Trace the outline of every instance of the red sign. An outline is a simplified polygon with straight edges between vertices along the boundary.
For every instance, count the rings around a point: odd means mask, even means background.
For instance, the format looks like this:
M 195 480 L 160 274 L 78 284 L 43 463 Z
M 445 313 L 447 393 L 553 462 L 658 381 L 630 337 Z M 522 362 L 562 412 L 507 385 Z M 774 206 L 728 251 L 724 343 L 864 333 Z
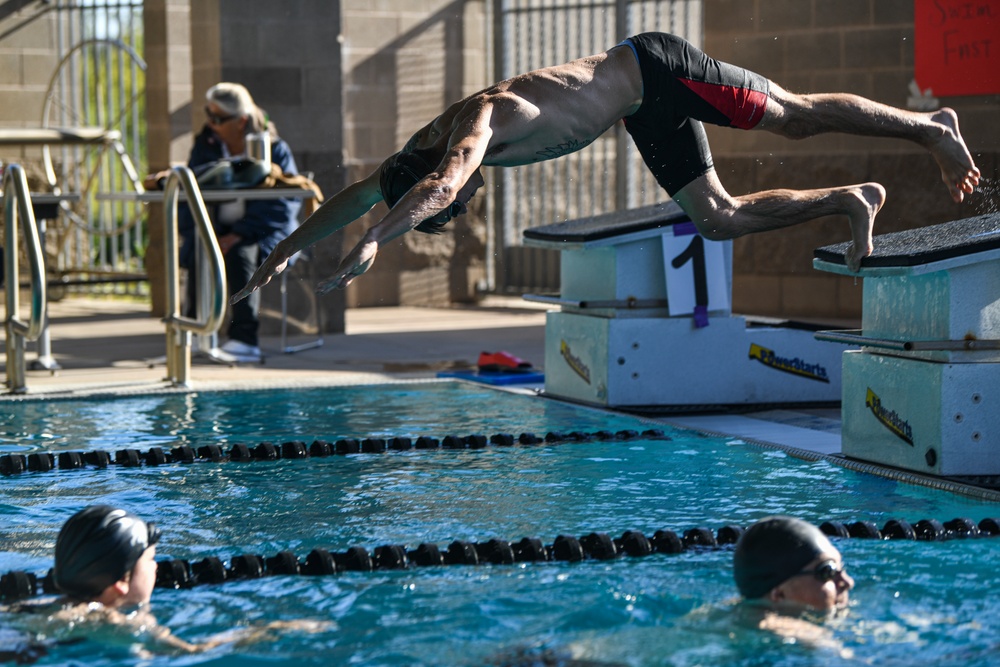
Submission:
M 934 97 L 991 94 L 1000 93 L 1000 0 L 915 0 L 915 78 L 921 90 L 930 92 Z

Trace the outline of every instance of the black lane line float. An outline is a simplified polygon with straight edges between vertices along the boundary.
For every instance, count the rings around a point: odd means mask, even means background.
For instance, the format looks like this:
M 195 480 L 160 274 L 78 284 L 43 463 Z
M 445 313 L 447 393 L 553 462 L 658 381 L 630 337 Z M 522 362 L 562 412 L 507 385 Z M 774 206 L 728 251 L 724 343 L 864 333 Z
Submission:
M 225 450 L 220 445 L 210 444 L 195 448 L 185 445 L 168 449 L 153 447 L 146 452 L 129 448 L 110 453 L 103 450 L 30 453 L 26 455 L 14 453 L 0 456 L 0 475 L 10 476 L 28 472 L 46 472 L 54 470 L 77 470 L 89 467 L 93 468 L 154 466 L 168 464 L 192 464 L 196 462 L 242 462 L 326 458 L 331 456 L 364 453 L 374 454 L 415 449 L 453 450 L 482 449 L 491 446 L 501 446 L 581 443 L 596 441 L 673 440 L 661 430 L 651 429 L 641 432 L 634 430 L 583 432 L 549 432 L 544 437 L 529 433 L 514 434 L 502 433 L 489 436 L 474 434 L 464 436 L 447 435 L 442 438 L 422 436 L 415 439 L 403 436 L 386 437 L 347 438 L 331 441 L 316 439 L 309 445 L 298 439 L 277 444 L 270 441 L 261 442 L 254 446 L 238 443 Z
M 725 525 L 715 532 L 703 527 L 695 527 L 678 534 L 669 530 L 658 530 L 649 538 L 639 531 L 625 530 L 619 538 L 611 538 L 607 533 L 595 532 L 579 537 L 560 535 L 547 545 L 537 538 L 525 537 L 515 542 L 495 538 L 480 542 L 455 540 L 443 548 L 433 543 L 420 543 L 414 550 L 398 544 L 378 546 L 371 552 L 360 546 L 353 546 L 340 553 L 316 547 L 303 560 L 287 550 L 269 557 L 251 554 L 232 556 L 227 567 L 225 560 L 212 556 L 196 561 L 176 559 L 158 561 L 156 588 L 186 589 L 197 585 L 281 575 L 331 575 L 351 571 L 399 570 L 415 567 L 459 565 L 511 565 L 515 563 L 598 560 L 609 561 L 623 557 L 643 557 L 655 554 L 676 554 L 688 551 L 698 552 L 732 547 L 746 530 L 739 525 Z M 1000 519 L 985 518 L 977 524 L 968 518 L 957 518 L 943 523 L 933 519 L 924 519 L 913 524 L 897 519 L 890 520 L 880 529 L 870 521 L 843 522 L 827 521 L 820 525 L 821 531 L 833 538 L 936 541 L 1000 536 Z M 0 599 L 9 601 L 46 593 L 56 593 L 50 571 L 42 576 L 23 571 L 12 571 L 0 576 Z

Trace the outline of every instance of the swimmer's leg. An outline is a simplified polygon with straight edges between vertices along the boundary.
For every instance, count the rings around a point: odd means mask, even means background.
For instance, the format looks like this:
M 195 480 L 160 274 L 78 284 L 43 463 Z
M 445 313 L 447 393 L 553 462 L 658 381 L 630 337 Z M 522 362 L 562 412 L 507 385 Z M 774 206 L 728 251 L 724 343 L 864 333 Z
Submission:
M 855 95 L 842 93 L 794 95 L 771 81 L 769 96 L 764 115 L 757 127 L 793 139 L 799 139 L 823 133 L 838 132 L 859 135 L 907 139 L 928 149 L 938 164 L 942 177 L 954 201 L 961 203 L 965 194 L 971 194 L 979 183 L 980 174 L 959 131 L 957 115 L 949 108 L 927 113 L 914 112 L 889 106 Z
M 872 231 L 875 217 L 884 203 L 886 195 L 884 188 L 877 183 L 867 183 L 833 188 L 802 190 L 777 189 L 733 197 L 726 192 L 713 169 L 685 186 L 672 197 L 691 218 L 702 235 L 710 240 L 725 240 L 753 233 L 785 228 L 828 215 L 844 215 L 848 216 L 852 238 L 852 246 L 844 260 L 852 271 L 858 271 L 862 259 L 873 252 Z

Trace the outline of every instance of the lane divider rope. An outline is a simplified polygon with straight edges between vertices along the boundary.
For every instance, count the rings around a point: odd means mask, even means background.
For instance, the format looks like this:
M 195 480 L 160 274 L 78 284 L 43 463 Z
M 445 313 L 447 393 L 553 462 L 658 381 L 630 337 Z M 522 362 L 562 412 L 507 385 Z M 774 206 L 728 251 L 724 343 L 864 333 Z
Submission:
M 361 453 L 385 453 L 389 451 L 482 449 L 491 446 L 529 445 L 644 440 L 671 441 L 671 437 L 656 428 L 640 432 L 633 430 L 582 432 L 550 432 L 543 437 L 530 433 L 513 434 L 501 433 L 490 436 L 475 434 L 465 436 L 447 435 L 442 438 L 426 437 L 389 437 L 343 438 L 334 442 L 316 439 L 309 445 L 298 439 L 277 444 L 270 441 L 261 442 L 255 446 L 239 443 L 233 444 L 227 451 L 215 443 L 194 448 L 184 445 L 168 449 L 153 447 L 146 451 L 128 448 L 111 453 L 101 450 L 53 452 L 13 453 L 0 456 L 0 475 L 10 476 L 28 472 L 46 472 L 54 470 L 77 470 L 89 467 L 93 468 L 154 466 L 168 464 L 191 464 L 197 462 L 241 462 L 320 458 Z
M 671 530 L 658 530 L 649 538 L 639 531 L 627 530 L 618 538 L 611 538 L 607 533 L 593 532 L 578 538 L 561 534 L 547 546 L 539 538 L 525 537 L 515 543 L 495 538 L 480 542 L 455 540 L 443 549 L 435 543 L 420 543 L 414 550 L 398 544 L 378 546 L 371 552 L 360 546 L 353 546 L 340 553 L 316 547 L 303 560 L 286 550 L 269 557 L 250 554 L 235 555 L 228 562 L 214 555 L 195 562 L 179 559 L 158 561 L 156 588 L 184 589 L 199 585 L 280 575 L 332 575 L 349 571 L 399 570 L 414 567 L 458 565 L 511 565 L 515 563 L 595 560 L 608 561 L 620 558 L 712 550 L 734 546 L 746 529 L 737 525 L 726 525 L 714 532 L 704 527 L 691 528 L 679 535 Z M 935 541 L 999 536 L 1000 520 L 988 517 L 978 523 L 966 518 L 957 518 L 947 522 L 925 519 L 912 524 L 904 520 L 892 519 L 880 529 L 871 521 L 840 522 L 827 521 L 820 524 L 821 532 L 835 539 L 857 538 L 862 539 Z M 12 571 L 0 576 L 0 599 L 10 601 L 42 594 L 56 594 L 51 571 L 41 576 L 23 571 Z

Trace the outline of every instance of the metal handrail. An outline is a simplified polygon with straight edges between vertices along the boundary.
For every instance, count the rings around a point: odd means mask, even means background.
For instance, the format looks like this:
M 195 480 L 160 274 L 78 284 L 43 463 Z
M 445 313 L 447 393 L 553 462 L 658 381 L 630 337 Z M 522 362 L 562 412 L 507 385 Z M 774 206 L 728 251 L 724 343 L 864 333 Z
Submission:
M 167 313 L 163 320 L 166 326 L 167 350 L 167 380 L 176 385 L 187 385 L 190 372 L 191 358 L 191 332 L 206 335 L 216 332 L 220 327 L 226 311 L 227 284 L 224 268 L 224 260 L 196 180 L 191 170 L 183 165 L 172 168 L 165 182 L 164 192 Z M 187 202 L 193 216 L 198 243 L 202 246 L 208 267 L 201 267 L 199 279 L 208 280 L 208 308 L 202 321 L 180 315 L 180 298 L 178 248 L 177 209 L 181 187 L 186 194 Z
M 43 252 L 31 202 L 27 181 L 23 168 L 15 163 L 6 167 L 3 177 L 6 243 L 4 248 L 5 258 L 6 312 L 6 374 L 9 393 L 22 393 L 26 392 L 25 373 L 25 341 L 36 341 L 44 328 L 47 297 Z M 19 276 L 17 223 L 19 219 L 25 236 L 30 273 L 31 315 L 27 324 L 19 318 Z
M 1000 349 L 1000 339 L 973 339 L 951 340 L 943 339 L 921 340 L 899 340 L 870 337 L 863 334 L 863 330 L 851 329 L 849 330 L 826 330 L 818 331 L 813 335 L 817 340 L 900 351 L 912 352 L 931 351 L 975 351 Z

